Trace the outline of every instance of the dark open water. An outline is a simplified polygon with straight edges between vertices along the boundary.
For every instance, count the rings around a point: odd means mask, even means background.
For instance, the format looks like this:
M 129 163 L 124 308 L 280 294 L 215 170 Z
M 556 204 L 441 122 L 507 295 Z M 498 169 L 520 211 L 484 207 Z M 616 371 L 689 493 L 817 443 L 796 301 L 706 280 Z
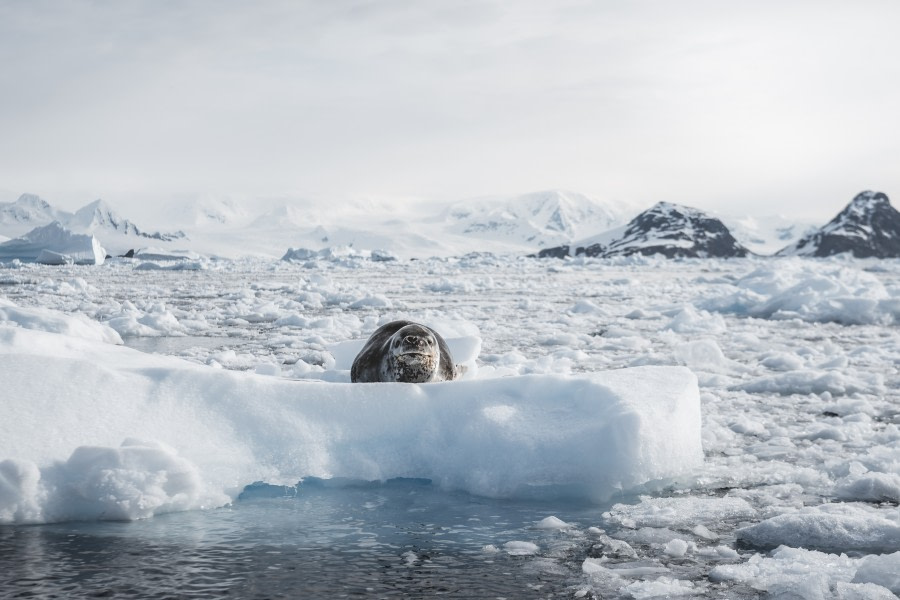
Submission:
M 334 598 L 373 597 L 421 598 L 438 596 L 454 598 L 571 598 L 583 581 L 580 571 L 585 545 L 566 532 L 534 530 L 533 525 L 550 514 L 579 524 L 582 529 L 598 522 L 602 507 L 573 506 L 560 512 L 560 504 L 510 503 L 439 491 L 426 482 L 401 481 L 378 485 L 305 485 L 295 495 L 293 488 L 257 487 L 228 508 L 163 515 L 145 521 L 73 523 L 32 526 L 0 526 L 0 598 Z M 503 543 L 515 540 L 535 542 L 542 548 L 537 556 L 512 556 L 503 551 Z M 500 552 L 484 552 L 485 545 L 495 545 Z

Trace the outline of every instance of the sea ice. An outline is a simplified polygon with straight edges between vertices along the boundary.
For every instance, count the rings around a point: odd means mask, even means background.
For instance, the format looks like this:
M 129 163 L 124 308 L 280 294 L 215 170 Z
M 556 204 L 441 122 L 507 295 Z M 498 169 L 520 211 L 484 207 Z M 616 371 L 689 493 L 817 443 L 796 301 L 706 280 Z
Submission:
M 31 462 L 41 469 L 40 492 L 28 499 L 6 492 L 3 513 L 24 514 L 21 507 L 38 501 L 46 518 L 140 518 L 159 511 L 210 505 L 208 499 L 239 492 L 242 486 L 258 480 L 289 485 L 306 476 L 378 480 L 400 477 L 430 478 L 439 486 L 489 496 L 566 495 L 602 499 L 616 492 L 675 476 L 701 463 L 699 397 L 694 376 L 682 367 L 646 367 L 574 376 L 548 375 L 469 380 L 429 385 L 387 384 L 356 385 L 298 381 L 213 369 L 174 359 L 62 335 L 12 328 L 0 328 L 0 377 L 6 389 L 6 418 L 0 421 L 0 458 Z M 61 483 L 81 488 L 104 505 L 71 503 L 66 509 L 53 508 Z M 139 438 L 168 449 L 150 452 L 151 461 L 128 463 L 134 448 L 117 449 L 122 439 Z M 173 469 L 193 483 L 187 492 L 179 485 L 170 491 L 163 481 Z M 113 463 L 122 465 L 107 487 L 97 487 Z M 20 463 L 16 470 L 34 473 Z M 70 457 L 61 472 L 58 462 Z
M 195 472 L 200 488 L 184 487 L 188 505 L 223 493 L 233 499 L 247 482 L 259 480 L 293 486 L 304 473 L 377 479 L 399 473 L 425 473 L 439 486 L 519 499 L 537 494 L 585 496 L 607 487 L 617 464 L 649 477 L 651 468 L 684 467 L 685 474 L 636 487 L 646 498 L 625 497 L 590 529 L 542 530 L 533 527 L 549 514 L 571 522 L 588 521 L 583 504 L 552 501 L 520 530 L 476 543 L 501 549 L 484 560 L 521 562 L 556 561 L 559 568 L 595 570 L 572 588 L 614 597 L 635 580 L 690 579 L 699 597 L 752 595 L 746 586 L 799 598 L 884 598 L 898 569 L 893 548 L 900 470 L 900 432 L 896 402 L 900 345 L 897 328 L 900 261 L 761 259 L 726 261 L 669 261 L 635 257 L 611 260 L 532 261 L 513 257 L 475 256 L 386 263 L 335 258 L 310 265 L 252 259 L 237 261 L 200 260 L 207 270 L 134 272 L 135 261 L 112 260 L 102 267 L 46 267 L 14 261 L 0 264 L 0 291 L 15 303 L 0 325 L 0 380 L 3 384 L 0 426 L 0 503 L 5 522 L 39 522 L 74 497 L 60 493 L 63 466 L 79 447 L 101 448 L 98 454 L 124 460 L 122 439 L 137 438 L 171 449 L 161 468 L 130 462 L 133 473 L 116 475 L 116 509 L 140 517 L 135 499 L 145 498 L 153 513 L 185 506 L 159 484 L 164 473 Z M 364 338 L 381 323 L 397 318 L 415 319 L 468 346 L 452 352 L 477 366 L 461 382 L 423 386 L 358 389 L 341 383 Z M 624 413 L 607 412 L 622 427 L 636 397 L 693 399 L 677 389 L 689 377 L 683 363 L 699 376 L 704 462 L 697 464 L 692 421 L 661 415 L 633 418 L 640 426 L 617 438 L 601 430 L 597 398 L 623 403 Z M 99 341 L 115 331 L 101 324 L 125 316 L 162 340 L 135 340 L 140 328 L 123 329 L 125 343 L 186 358 L 183 362 L 129 351 L 108 353 L 77 341 L 78 336 Z M 657 443 L 672 448 L 688 439 L 689 457 L 636 458 L 643 432 L 663 432 Z M 752 557 L 734 538 L 738 527 L 748 528 L 771 553 Z M 536 556 L 520 561 L 501 551 L 507 540 L 529 541 L 540 547 Z M 705 574 L 732 562 L 754 567 L 707 586 Z M 91 479 L 87 462 L 76 462 L 68 472 L 74 482 Z M 821 546 L 834 554 L 784 547 L 783 543 Z M 365 302 L 381 294 L 393 304 L 389 310 Z M 97 516 L 99 502 L 82 506 L 83 519 Z M 682 558 L 663 553 L 679 549 L 676 538 L 689 544 Z M 626 457 L 610 454 L 612 447 L 635 450 Z M 450 503 L 466 497 L 434 491 Z M 63 335 L 29 333 L 26 325 Z M 633 384 L 649 376 L 645 394 Z M 845 573 L 840 552 L 852 552 Z M 629 369 L 649 364 L 663 369 Z
M 114 329 L 78 314 L 74 315 L 68 315 L 54 310 L 20 307 L 8 300 L 0 297 L 0 326 L 12 326 L 67 335 L 84 339 L 116 344 L 122 344 L 123 340 Z
M 860 560 L 860 565 L 851 583 L 875 584 L 890 590 L 894 593 L 900 595 L 900 551 L 891 554 L 867 556 Z
M 783 546 L 776 549 L 768 556 L 757 554 L 744 563 L 717 566 L 710 571 L 709 577 L 712 582 L 741 582 L 775 597 L 788 597 L 806 600 L 823 600 L 836 597 L 890 598 L 889 593 L 898 591 L 896 569 L 900 560 L 900 553 L 883 556 L 872 555 L 861 559 L 849 558 L 846 554 L 835 555 L 812 550 Z
M 572 527 L 571 525 L 554 516 L 548 516 L 537 524 L 535 526 L 536 529 L 551 530 L 557 530 L 568 529 Z
M 696 595 L 699 591 L 691 581 L 686 581 L 663 576 L 655 580 L 649 581 L 638 581 L 627 585 L 621 590 L 629 595 L 636 600 L 641 600 L 653 598 L 667 598 L 692 595 Z
M 505 551 L 512 556 L 524 556 L 536 554 L 539 550 L 539 546 L 531 542 L 525 541 L 510 541 L 503 545 Z
M 836 496 L 844 500 L 851 500 L 877 502 L 889 502 L 900 503 L 900 474 L 894 473 L 873 472 L 849 477 L 838 485 L 835 490 Z
M 662 498 L 642 497 L 640 503 L 635 505 L 615 504 L 610 511 L 604 514 L 604 520 L 630 528 L 651 527 L 672 527 L 682 529 L 689 529 L 698 523 L 714 523 L 727 519 L 738 520 L 754 517 L 757 513 L 748 502 L 740 498 L 714 498 L 682 497 Z
M 846 551 L 857 550 L 876 552 L 900 548 L 900 527 L 897 510 L 876 512 L 859 506 L 848 504 L 805 508 L 799 512 L 775 516 L 753 525 L 737 530 L 737 537 L 747 543 L 761 548 L 774 548 L 782 545 L 829 551 Z
M 894 324 L 900 314 L 900 307 L 876 276 L 850 266 L 833 266 L 822 269 L 806 260 L 780 260 L 774 264 L 763 266 L 739 279 L 735 284 L 735 291 L 710 298 L 701 299 L 697 304 L 707 310 L 733 313 L 767 319 L 800 319 L 813 322 L 836 322 L 846 324 Z

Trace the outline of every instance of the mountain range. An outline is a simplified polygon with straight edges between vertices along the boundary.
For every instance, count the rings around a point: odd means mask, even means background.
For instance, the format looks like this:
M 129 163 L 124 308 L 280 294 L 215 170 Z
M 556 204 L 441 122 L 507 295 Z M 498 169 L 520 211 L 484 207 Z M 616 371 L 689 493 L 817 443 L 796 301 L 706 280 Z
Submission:
M 269 201 L 263 204 L 211 199 L 179 203 L 165 209 L 171 233 L 147 233 L 100 199 L 72 213 L 59 210 L 38 196 L 24 193 L 16 202 L 0 203 L 0 238 L 20 238 L 35 228 L 57 222 L 72 233 L 95 235 L 111 255 L 153 246 L 154 251 L 186 251 L 233 258 L 245 255 L 280 257 L 291 247 L 315 251 L 344 246 L 355 249 L 358 256 L 379 249 L 399 257 L 458 256 L 472 252 L 532 254 L 542 257 L 660 255 L 668 257 L 737 257 L 755 254 L 822 256 L 845 252 L 861 257 L 900 257 L 900 215 L 881 192 L 862 192 L 830 222 L 821 228 L 780 218 L 724 217 L 663 201 L 629 219 L 637 211 L 623 203 L 601 202 L 574 192 L 551 190 L 517 196 L 481 198 L 441 206 L 375 201 L 329 206 L 307 202 Z
M 29 232 L 55 222 L 72 233 L 86 235 L 93 235 L 100 239 L 108 252 L 123 253 L 129 249 L 154 242 L 169 242 L 186 239 L 185 234 L 181 230 L 171 233 L 145 232 L 129 220 L 122 217 L 106 202 L 98 199 L 71 213 L 54 208 L 50 203 L 34 194 L 22 194 L 16 201 L 8 203 L 0 203 L 0 233 L 10 238 L 21 238 Z

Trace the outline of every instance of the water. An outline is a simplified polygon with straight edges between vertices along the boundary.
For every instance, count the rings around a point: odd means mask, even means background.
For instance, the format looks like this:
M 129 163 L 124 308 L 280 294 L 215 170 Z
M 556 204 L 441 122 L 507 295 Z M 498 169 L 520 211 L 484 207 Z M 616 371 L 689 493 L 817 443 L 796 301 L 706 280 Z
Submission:
M 590 545 L 578 531 L 536 530 L 533 525 L 550 514 L 579 525 L 580 530 L 599 520 L 603 507 L 589 506 L 552 507 L 536 502 L 504 502 L 442 491 L 423 481 L 399 481 L 382 484 L 339 485 L 332 482 L 303 486 L 292 496 L 293 488 L 260 487 L 246 493 L 229 508 L 163 515 L 146 521 L 74 523 L 21 527 L 0 526 L 0 598 L 351 598 L 355 597 L 544 598 L 571 597 L 583 582 L 580 566 Z M 536 556 L 513 556 L 502 550 L 504 542 L 529 541 L 541 547 Z M 491 544 L 500 551 L 484 551 Z

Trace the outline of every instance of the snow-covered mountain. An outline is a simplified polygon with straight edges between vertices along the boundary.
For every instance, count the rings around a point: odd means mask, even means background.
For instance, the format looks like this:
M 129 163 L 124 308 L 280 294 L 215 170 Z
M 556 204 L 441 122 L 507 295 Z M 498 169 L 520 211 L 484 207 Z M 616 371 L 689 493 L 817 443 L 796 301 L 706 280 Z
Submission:
M 671 257 L 724 257 L 772 253 L 820 256 L 849 251 L 855 256 L 900 256 L 900 216 L 882 193 L 864 192 L 826 226 L 811 233 L 807 223 L 791 221 L 782 217 L 720 216 L 669 203 L 660 203 L 627 221 L 637 211 L 622 203 L 601 202 L 577 193 L 553 190 L 508 197 L 483 198 L 443 204 L 396 199 L 320 202 L 307 199 L 229 199 L 205 198 L 157 208 L 156 226 L 175 233 L 146 232 L 99 199 L 71 214 L 56 208 L 36 195 L 24 194 L 14 202 L 0 204 L 0 235 L 15 239 L 56 220 L 73 233 L 95 235 L 112 256 L 149 246 L 235 258 L 247 255 L 280 257 L 290 248 L 304 248 L 314 252 L 337 247 L 349 247 L 358 252 L 386 251 L 401 258 L 426 258 L 432 256 L 459 256 L 472 252 L 528 254 L 543 247 L 538 256 L 617 256 L 656 254 Z
M 779 251 L 778 256 L 805 256 L 824 257 L 848 252 L 858 258 L 872 257 L 883 258 L 893 258 L 900 257 L 900 212 L 893 208 L 886 194 L 872 191 L 864 191 L 856 196 L 842 211 L 823 227 Z
M 56 208 L 46 201 L 33 194 L 24 194 L 12 203 L 0 204 L 0 233 L 14 239 L 28 237 L 33 231 L 56 222 L 70 233 L 94 236 L 101 240 L 104 247 L 112 254 L 119 254 L 150 243 L 169 242 L 182 240 L 186 237 L 183 232 L 177 231 L 172 233 L 148 232 L 142 230 L 131 221 L 119 215 L 109 204 L 102 200 L 96 200 L 81 208 L 73 214 Z
M 335 201 L 329 204 L 307 200 L 261 200 L 229 201 L 224 205 L 206 199 L 201 205 L 213 210 L 226 206 L 222 219 L 199 219 L 203 226 L 194 227 L 181 221 L 174 222 L 189 232 L 192 247 L 203 253 L 230 256 L 245 254 L 282 256 L 288 248 L 301 248 L 316 252 L 334 247 L 350 247 L 358 251 L 386 251 L 402 258 L 461 255 L 474 251 L 502 253 L 525 253 L 549 241 L 559 243 L 598 232 L 625 221 L 626 208 L 616 204 L 605 204 L 571 192 L 549 191 L 512 197 L 486 198 L 443 204 L 401 199 L 395 200 L 376 199 Z M 189 215 L 194 220 L 200 203 L 190 203 Z M 184 215 L 172 210 L 174 220 Z
M 222 198 L 205 197 L 186 200 L 181 200 L 166 207 L 166 213 L 171 216 L 178 227 L 193 228 L 202 228 L 210 226 L 223 226 L 234 225 L 246 222 L 250 217 L 247 208 L 234 199 Z
M 790 219 L 781 215 L 771 215 L 763 216 L 715 214 L 723 222 L 738 242 L 755 254 L 764 255 L 772 255 L 781 249 L 816 231 L 818 227 L 813 223 L 805 220 Z
M 521 245 L 532 248 L 565 243 L 578 238 L 609 229 L 624 222 L 627 209 L 623 206 L 609 203 L 601 203 L 581 194 L 556 190 L 550 190 L 506 198 L 478 199 L 453 204 L 446 212 L 447 232 L 459 235 Z
M 734 238 L 722 221 L 696 209 L 665 202 L 660 202 L 641 213 L 624 226 L 581 240 L 577 243 L 544 249 L 538 253 L 538 257 L 562 257 L 574 254 L 595 257 L 629 256 L 634 254 L 649 255 L 662 255 L 670 258 L 681 257 L 746 257 L 750 252 Z
M 73 214 L 56 208 L 38 196 L 31 194 L 23 194 L 13 203 L 0 203 L 0 233 L 13 239 L 26 237 L 35 230 L 49 225 L 55 222 L 71 233 L 95 236 L 100 239 L 107 250 L 113 253 L 121 253 L 133 248 L 153 242 L 168 242 L 185 239 L 185 234 L 179 230 L 173 233 L 145 232 L 129 220 L 121 216 L 108 204 L 102 200 L 97 200 L 81 208 Z
M 0 233 L 10 238 L 15 238 L 21 236 L 37 227 L 47 225 L 54 221 L 66 222 L 72 215 L 69 213 L 58 210 L 52 206 L 45 200 L 36 195 L 24 193 L 15 202 L 0 203 Z
M 661 254 L 669 258 L 678 257 L 741 257 L 749 255 L 749 251 L 736 240 L 722 221 L 696 209 L 665 202 L 660 202 L 633 219 L 628 223 L 622 236 L 610 243 L 604 252 L 604 256 L 626 256 L 634 254 L 650 255 Z
M 0 260 L 18 260 L 50 264 L 103 264 L 107 254 L 95 236 L 88 234 L 74 233 L 56 220 L 49 224 L 35 228 L 22 236 L 0 244 Z
M 282 204 L 271 209 L 258 216 L 250 223 L 250 227 L 261 230 L 292 230 L 313 228 L 319 225 L 319 220 L 308 208 L 287 204 Z
M 172 233 L 162 233 L 158 232 L 150 233 L 141 230 L 134 223 L 115 212 L 105 201 L 99 199 L 77 210 L 65 223 L 68 228 L 77 232 L 105 235 L 112 234 L 139 237 L 159 241 L 171 241 L 185 238 L 185 234 L 180 231 Z

